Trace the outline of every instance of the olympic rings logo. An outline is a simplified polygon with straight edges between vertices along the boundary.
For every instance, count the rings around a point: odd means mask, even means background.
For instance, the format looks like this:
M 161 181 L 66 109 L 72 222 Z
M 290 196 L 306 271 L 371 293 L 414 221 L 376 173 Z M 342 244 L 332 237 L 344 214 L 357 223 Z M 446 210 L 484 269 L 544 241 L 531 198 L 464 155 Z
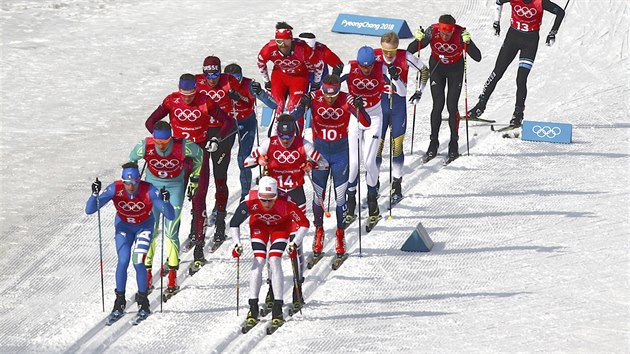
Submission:
M 200 92 L 206 95 L 211 98 L 214 102 L 218 102 L 226 96 L 225 91 L 221 90 L 207 90 L 209 91 L 204 90 L 200 90 Z
M 438 42 L 435 46 L 436 50 L 439 52 L 450 54 L 454 53 L 457 49 L 459 47 L 455 44 L 439 43 Z
M 174 112 L 175 116 L 181 121 L 189 121 L 193 122 L 200 118 L 202 114 L 200 110 L 196 109 L 193 110 L 177 108 Z
M 562 130 L 558 127 L 556 127 L 542 126 L 536 125 L 532 127 L 532 132 L 538 136 L 539 137 L 546 137 L 552 139 L 561 134 Z
M 337 120 L 342 117 L 342 116 L 344 112 L 342 108 L 331 108 L 319 107 L 317 110 L 317 114 L 324 119 L 330 119 Z
M 285 163 L 295 163 L 300 156 L 300 153 L 297 151 L 275 151 L 273 154 L 273 158 L 277 160 L 279 162 L 284 164 Z
M 176 167 L 180 164 L 180 161 L 176 159 L 166 160 L 168 159 L 163 159 L 159 160 L 150 160 L 149 164 L 153 167 L 159 169 L 172 169 Z
M 377 87 L 379 82 L 377 79 L 362 79 L 356 78 L 352 81 L 352 85 L 356 87 L 358 89 L 364 89 L 371 90 Z
M 294 69 L 298 67 L 300 65 L 300 61 L 296 59 L 284 59 L 280 60 L 277 60 L 273 61 L 275 65 L 277 65 L 283 68 L 284 69 Z
M 517 5 L 514 9 L 517 15 L 520 16 L 530 19 L 531 18 L 537 14 L 537 10 L 535 8 L 531 8 L 523 6 Z
M 141 211 L 144 207 L 145 209 L 145 204 L 142 202 L 130 202 L 120 201 L 119 203 L 118 201 L 118 206 L 124 211 L 128 211 L 136 212 Z
M 255 218 L 264 222 L 268 224 L 272 222 L 276 222 L 280 220 L 281 218 L 281 216 L 277 214 L 254 214 L 254 216 Z

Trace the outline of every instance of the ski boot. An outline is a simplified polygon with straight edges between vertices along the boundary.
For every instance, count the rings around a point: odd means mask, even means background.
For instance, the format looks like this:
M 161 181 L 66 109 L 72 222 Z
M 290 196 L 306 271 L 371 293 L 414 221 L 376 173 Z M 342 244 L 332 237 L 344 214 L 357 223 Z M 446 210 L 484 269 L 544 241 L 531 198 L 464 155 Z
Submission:
M 486 108 L 486 104 L 487 100 L 483 99 L 481 95 L 478 102 L 472 109 L 468 111 L 469 119 L 479 119 L 484 112 Z
M 369 232 L 373 229 L 381 218 L 379 209 L 378 205 L 377 196 L 368 194 L 368 206 L 369 216 L 368 223 L 366 226 L 366 231 Z
M 217 214 L 215 222 L 215 227 L 214 242 L 217 243 L 223 243 L 225 240 L 225 222 L 226 212 L 217 212 Z
M 333 261 L 332 268 L 333 270 L 337 270 L 341 265 L 348 257 L 347 253 L 345 251 L 345 230 L 342 228 L 337 228 L 336 233 L 336 246 L 335 250 L 337 255 Z
M 250 310 L 248 312 L 247 317 L 241 327 L 242 329 L 242 333 L 246 333 L 254 327 L 260 321 L 258 320 L 259 312 L 258 297 L 254 299 L 249 299 Z
M 195 245 L 194 252 L 194 262 L 197 263 L 202 263 L 202 264 L 206 262 L 206 260 L 204 256 L 204 252 L 203 248 L 204 246 L 204 242 L 202 241 L 197 241 L 197 244 Z
M 137 302 L 139 309 L 137 314 L 132 321 L 133 324 L 136 325 L 147 318 L 151 313 L 150 308 L 150 304 L 148 298 L 148 292 L 138 292 L 137 297 Z
M 314 256 L 319 256 L 321 253 L 323 249 L 324 235 L 324 231 L 323 226 L 316 226 L 315 231 L 315 236 L 313 242 L 313 252 Z
M 302 278 L 298 280 L 298 282 L 299 290 L 294 283 L 292 294 L 292 309 L 291 309 L 293 314 L 299 312 L 305 303 L 301 289 L 301 284 L 303 284 L 304 280 L 304 278 Z
M 283 301 L 281 300 L 275 300 L 273 304 L 272 317 L 271 325 L 267 330 L 267 334 L 271 334 L 275 332 L 279 327 L 283 325 L 285 321 L 282 313 Z
M 520 107 L 516 106 L 512 118 L 510 122 L 510 126 L 516 128 L 521 126 L 524 118 L 524 107 Z
M 425 154 L 422 158 L 422 163 L 426 163 L 431 160 L 437 156 L 437 151 L 439 146 L 439 142 L 438 140 L 434 140 L 432 139 L 428 148 Z
M 395 204 L 403 198 L 401 191 L 401 185 L 402 177 L 398 178 L 393 178 L 392 187 L 392 197 L 391 195 L 392 200 L 392 204 Z
M 347 193 L 346 198 L 347 198 L 346 205 L 347 207 L 345 221 L 345 228 L 355 220 L 357 216 L 355 215 L 356 203 L 356 194 L 353 192 L 349 193 Z
M 116 299 L 111 313 L 114 314 L 118 314 L 122 316 L 126 307 L 126 305 L 125 292 L 119 292 L 115 290 Z

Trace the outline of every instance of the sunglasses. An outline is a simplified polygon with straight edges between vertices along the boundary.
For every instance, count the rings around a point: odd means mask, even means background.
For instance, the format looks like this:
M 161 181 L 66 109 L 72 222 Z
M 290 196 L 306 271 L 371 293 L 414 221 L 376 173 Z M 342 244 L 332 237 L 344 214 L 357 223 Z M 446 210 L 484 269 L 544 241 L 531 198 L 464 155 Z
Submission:
M 134 179 L 130 180 L 124 179 L 122 180 L 125 185 L 135 185 L 139 184 L 139 179 Z
M 287 45 L 289 44 L 291 40 L 289 39 L 275 39 L 275 41 L 277 45 L 281 45 L 285 44 Z
M 398 49 L 389 49 L 381 48 L 383 53 L 388 55 L 392 55 L 396 54 Z
M 219 78 L 219 77 L 221 73 L 218 70 L 217 72 L 209 73 L 205 73 L 205 77 L 209 79 L 215 79 Z
M 295 137 L 295 135 L 279 135 L 279 139 L 284 140 L 289 140 Z
M 166 139 L 155 139 L 154 137 L 154 142 L 158 144 L 167 144 L 171 141 L 172 137 L 170 137 Z
M 278 198 L 263 199 L 259 198 L 259 201 L 263 203 L 270 203 L 276 200 Z

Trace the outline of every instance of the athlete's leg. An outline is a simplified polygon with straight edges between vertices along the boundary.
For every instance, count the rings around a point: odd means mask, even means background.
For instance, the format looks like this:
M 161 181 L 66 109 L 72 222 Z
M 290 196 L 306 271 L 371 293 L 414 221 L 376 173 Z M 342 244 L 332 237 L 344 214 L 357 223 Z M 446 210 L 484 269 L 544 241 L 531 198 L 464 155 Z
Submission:
M 243 166 L 245 159 L 248 157 L 252 150 L 255 139 L 257 126 L 258 125 L 255 113 L 250 116 L 239 122 L 238 121 L 239 137 L 239 146 L 237 160 L 240 171 L 241 199 L 245 198 L 251 188 L 252 173 L 250 169 Z
M 251 243 L 254 255 L 254 258 L 252 264 L 252 271 L 250 275 L 250 299 L 259 299 L 260 290 L 262 283 L 262 275 L 267 256 L 267 244 L 271 235 L 266 230 L 258 229 L 253 229 L 251 232 Z
M 432 153 L 434 156 L 437 155 L 437 150 L 439 146 L 439 132 L 442 120 L 442 113 L 445 103 L 445 97 L 446 77 L 443 73 L 444 70 L 435 70 L 431 76 L 430 81 L 431 81 L 430 86 L 433 105 L 430 117 L 431 125 L 430 144 L 426 154 Z
M 516 30 L 510 28 L 507 33 L 506 37 L 503 44 L 500 49 L 494 68 L 484 85 L 482 93 L 479 97 L 480 101 L 483 102 L 483 107 L 485 110 L 485 104 L 489 99 L 493 92 L 498 82 L 502 77 L 509 65 L 514 59 L 520 48 L 521 39 Z
M 524 110 L 527 93 L 527 82 L 528 76 L 532 68 L 537 53 L 539 36 L 534 37 L 536 38 L 529 39 L 524 43 L 522 44 L 522 48 L 519 57 L 519 63 L 516 81 L 517 87 L 515 107 L 519 107 L 521 112 Z
M 118 258 L 116 270 L 116 290 L 123 293 L 126 289 L 127 275 L 127 270 L 130 260 L 131 248 L 134 238 L 128 235 L 129 231 L 125 229 L 119 228 L 119 224 L 123 222 L 116 217 L 116 232 L 115 239 L 117 256 Z M 145 285 L 146 287 L 146 280 Z
M 146 293 L 148 284 L 147 283 L 147 270 L 144 264 L 146 255 L 150 246 L 152 238 L 152 225 L 147 225 L 147 228 L 141 228 L 135 236 L 135 240 L 132 247 L 132 259 L 136 273 L 136 277 L 138 288 L 138 292 L 142 293 Z
M 378 150 L 376 159 L 377 167 L 379 171 L 382 163 L 382 152 L 384 147 L 384 143 L 388 128 L 390 127 L 390 123 L 389 94 L 382 93 L 381 97 L 382 115 L 382 120 L 381 137 Z
M 367 110 L 367 111 L 371 118 L 371 124 L 369 128 L 364 131 L 364 138 L 361 148 L 366 169 L 366 180 L 368 188 L 368 195 L 377 195 L 376 186 L 378 179 L 378 169 L 376 165 L 376 155 L 381 136 L 380 135 L 382 127 L 382 110 L 380 106 L 376 106 Z
M 197 244 L 203 246 L 205 239 L 205 229 L 206 207 L 206 197 L 209 185 L 210 170 L 209 165 L 210 154 L 202 147 L 203 155 L 202 165 L 200 173 L 198 187 L 192 200 L 193 229 L 195 234 L 194 239 Z
M 220 213 L 225 213 L 229 195 L 228 187 L 226 182 L 228 169 L 231 158 L 231 150 L 235 140 L 235 135 L 232 135 L 219 143 L 217 151 L 211 153 L 211 155 L 213 166 L 213 175 L 215 183 L 215 204 L 216 210 Z
M 283 113 L 286 105 L 286 99 L 289 94 L 289 87 L 285 80 L 286 76 L 279 70 L 273 70 L 271 77 L 271 94 L 277 104 L 276 114 L 279 115 Z
M 170 181 L 165 185 L 170 194 L 170 202 L 173 206 L 175 211 L 175 218 L 171 220 L 164 218 L 164 226 L 163 224 L 165 238 L 166 252 L 169 268 L 178 269 L 180 260 L 179 254 L 180 250 L 179 231 L 181 223 L 181 214 L 183 206 L 184 194 L 184 186 L 182 181 L 177 180 Z M 152 248 L 155 243 L 156 237 L 154 237 L 154 242 L 152 242 Z M 154 236 L 159 236 L 155 232 L 154 231 Z
M 346 191 L 348 183 L 348 167 L 349 155 L 350 153 L 348 148 L 339 148 L 335 154 L 333 159 L 335 162 L 330 169 L 332 175 L 334 190 L 335 188 L 336 212 L 337 228 L 343 228 L 347 208 L 346 201 Z
M 282 300 L 284 289 L 284 277 L 281 264 L 282 256 L 287 245 L 289 236 L 289 233 L 285 231 L 280 230 L 271 232 L 271 244 L 269 254 L 269 266 L 271 270 L 271 280 L 274 298 L 276 300 Z
M 458 109 L 458 103 L 462 87 L 463 71 L 458 71 L 449 73 L 447 78 L 448 82 L 447 103 L 447 108 L 449 115 L 450 141 L 449 142 L 449 157 L 453 154 L 459 154 L 458 138 L 458 134 L 460 117 Z
M 407 114 L 406 105 L 407 107 L 406 97 L 402 97 L 398 95 L 393 95 L 393 101 L 392 122 L 391 124 L 392 128 L 391 135 L 393 138 L 392 161 L 392 174 L 394 178 L 402 178 L 404 162 L 404 157 L 403 146 L 406 128 L 407 118 Z

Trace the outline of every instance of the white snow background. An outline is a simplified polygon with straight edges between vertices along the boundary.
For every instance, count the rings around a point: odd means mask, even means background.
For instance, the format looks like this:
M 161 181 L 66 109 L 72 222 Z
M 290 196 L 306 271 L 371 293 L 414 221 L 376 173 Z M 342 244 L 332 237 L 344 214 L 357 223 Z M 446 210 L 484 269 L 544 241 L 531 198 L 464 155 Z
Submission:
M 263 334 L 268 318 L 245 336 L 238 329 L 246 314 L 251 247 L 247 246 L 240 268 L 240 311 L 236 316 L 236 262 L 230 257 L 228 241 L 193 278 L 184 274 L 193 254 L 184 254 L 179 280 L 183 290 L 159 311 L 159 290 L 150 295 L 153 315 L 136 328 L 127 323 L 137 309 L 130 301 L 127 316 L 110 328 L 103 325 L 96 215 L 86 216 L 83 209 L 95 176 L 107 184 L 119 177 L 119 168 L 136 142 L 148 135 L 143 122 L 165 96 L 176 89 L 178 77 L 185 72 L 199 73 L 204 56 L 217 54 L 224 64 L 239 62 L 247 76 L 260 80 L 255 64 L 257 52 L 273 35 L 275 22 L 285 20 L 295 27 L 294 32 L 311 31 L 347 62 L 361 45 L 379 46 L 379 38 L 329 32 L 339 12 L 407 19 L 411 28 L 433 24 L 441 14 L 450 13 L 471 32 L 484 57 L 480 64 L 469 60 L 469 106 L 473 105 L 492 69 L 509 24 L 509 5 L 504 6 L 501 37 L 494 37 L 492 28 L 494 0 L 390 1 L 238 1 L 4 0 L 0 6 L 2 27 L 0 127 L 1 149 L 0 353 L 106 352 L 111 353 L 269 352 L 456 353 L 514 352 L 629 353 L 629 133 L 628 2 L 624 0 L 571 0 L 554 47 L 543 45 L 554 16 L 545 12 L 537 58 L 529 78 L 526 119 L 573 123 L 573 144 L 563 145 L 504 139 L 484 125 L 470 124 L 470 154 L 443 168 L 441 164 L 448 142 L 448 124 L 442 124 L 440 157 L 421 167 L 419 159 L 428 143 L 431 97 L 427 90 L 418 107 L 413 155 L 409 155 L 411 136 L 411 105 L 405 144 L 406 163 L 403 192 L 407 197 L 393 211 L 393 220 L 384 220 L 361 240 L 361 258 L 356 222 L 347 234 L 350 257 L 338 271 L 330 271 L 329 257 L 305 274 L 306 307 L 271 337 Z M 484 117 L 507 123 L 514 107 L 516 59 L 496 88 Z M 106 312 L 112 307 L 116 258 L 113 239 L 113 206 L 102 209 Z M 425 226 L 436 245 L 430 253 L 405 253 L 399 249 L 419 221 Z M 235 208 L 238 195 L 238 172 L 235 157 L 230 168 L 230 212 Z M 333 218 L 326 219 L 328 256 L 333 254 Z M 388 193 L 388 153 L 381 172 L 382 193 Z M 190 203 L 186 202 L 180 237 L 188 234 Z M 134 270 L 130 266 L 127 293 L 130 300 L 136 290 Z M 285 259 L 286 301 L 290 301 L 291 268 Z M 460 130 L 460 152 L 467 152 L 464 120 Z M 380 198 L 382 214 L 386 214 L 386 198 Z M 428 62 L 429 49 L 423 49 L 422 60 Z M 308 254 L 313 237 L 304 240 Z M 462 91 L 460 111 L 465 111 Z

